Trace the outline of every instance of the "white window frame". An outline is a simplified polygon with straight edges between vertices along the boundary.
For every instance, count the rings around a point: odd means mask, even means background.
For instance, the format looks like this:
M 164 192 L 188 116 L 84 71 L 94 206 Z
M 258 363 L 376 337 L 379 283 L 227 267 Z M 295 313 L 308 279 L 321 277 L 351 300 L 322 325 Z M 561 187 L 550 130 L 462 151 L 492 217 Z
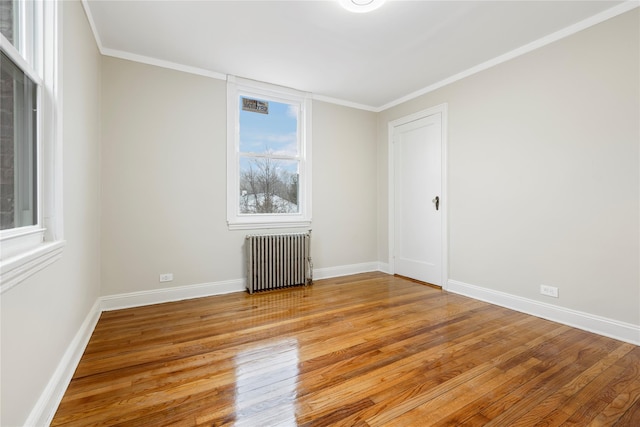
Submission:
M 61 50 L 61 17 L 58 12 L 58 2 L 50 1 L 39 1 L 27 2 L 22 1 L 14 3 L 19 5 L 19 51 L 0 33 L 0 49 L 37 84 L 37 101 L 38 105 L 36 139 L 36 162 L 37 220 L 35 225 L 15 228 L 0 231 L 0 294 L 4 293 L 61 257 L 64 245 L 62 211 L 62 190 L 61 103 L 61 83 L 62 79 L 59 61 Z
M 312 133 L 311 128 L 311 95 L 306 93 L 287 88 L 240 78 L 233 76 L 228 76 L 227 81 L 227 221 L 229 230 L 244 229 L 261 229 L 284 228 L 309 227 L 312 221 L 311 202 L 311 137 Z M 239 173 L 240 152 L 239 147 L 239 96 L 255 97 L 262 99 L 299 104 L 301 109 L 298 125 L 300 142 L 299 165 L 298 199 L 299 213 L 268 214 L 240 214 Z

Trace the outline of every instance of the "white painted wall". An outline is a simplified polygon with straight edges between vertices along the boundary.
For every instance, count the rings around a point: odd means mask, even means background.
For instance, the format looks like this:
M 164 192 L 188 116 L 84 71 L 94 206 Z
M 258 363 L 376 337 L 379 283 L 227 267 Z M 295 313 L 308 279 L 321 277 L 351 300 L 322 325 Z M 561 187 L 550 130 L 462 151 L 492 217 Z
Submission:
M 247 231 L 228 231 L 226 220 L 226 82 L 105 56 L 102 65 L 102 294 L 110 295 L 229 281 L 241 281 L 245 275 L 243 244 Z M 313 101 L 313 223 L 312 254 L 316 269 L 376 261 L 376 172 L 375 113 Z M 159 273 L 174 273 L 174 282 L 159 283 Z
M 313 106 L 313 220 L 312 255 L 314 259 L 314 266 L 319 269 L 375 262 L 377 257 L 376 207 L 377 203 L 376 134 L 376 115 L 370 112 L 314 101 Z
M 100 56 L 80 2 L 59 2 L 63 17 L 63 95 L 64 223 L 66 245 L 61 259 L 3 294 L 0 300 L 1 332 L 1 390 L 2 402 L 0 426 L 20 426 L 24 424 L 90 310 L 100 295 L 100 259 L 99 236 L 100 201 L 99 128 L 99 92 Z
M 639 10 L 635 10 L 381 113 L 378 126 L 378 157 L 380 196 L 378 231 L 380 237 L 379 256 L 382 261 L 388 258 L 387 207 L 387 122 L 445 102 L 449 113 L 449 278 L 464 283 L 640 326 L 640 209 L 640 165 Z M 539 295 L 540 283 L 560 287 L 560 299 L 552 299 Z

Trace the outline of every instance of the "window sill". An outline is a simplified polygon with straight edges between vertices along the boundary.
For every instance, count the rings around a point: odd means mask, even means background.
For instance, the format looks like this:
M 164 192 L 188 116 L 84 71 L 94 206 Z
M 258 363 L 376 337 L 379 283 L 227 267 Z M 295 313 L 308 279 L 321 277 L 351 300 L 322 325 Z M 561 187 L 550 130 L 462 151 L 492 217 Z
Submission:
M 234 222 L 228 221 L 228 230 L 240 230 L 263 229 L 271 229 L 294 228 L 307 228 L 311 227 L 311 221 L 303 220 L 298 221 L 276 222 Z
M 65 241 L 52 242 L 44 243 L 29 251 L 6 259 L 0 262 L 0 294 L 2 294 L 42 269 L 59 259 L 62 255 L 63 249 L 65 245 Z

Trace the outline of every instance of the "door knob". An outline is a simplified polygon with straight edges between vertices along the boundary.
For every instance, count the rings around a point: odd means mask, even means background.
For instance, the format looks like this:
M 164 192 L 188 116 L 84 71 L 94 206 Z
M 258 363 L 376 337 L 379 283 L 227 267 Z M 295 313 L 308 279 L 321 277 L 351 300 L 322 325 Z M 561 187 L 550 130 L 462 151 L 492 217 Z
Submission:
M 432 201 L 435 205 L 436 210 L 439 210 L 439 196 L 436 196 Z

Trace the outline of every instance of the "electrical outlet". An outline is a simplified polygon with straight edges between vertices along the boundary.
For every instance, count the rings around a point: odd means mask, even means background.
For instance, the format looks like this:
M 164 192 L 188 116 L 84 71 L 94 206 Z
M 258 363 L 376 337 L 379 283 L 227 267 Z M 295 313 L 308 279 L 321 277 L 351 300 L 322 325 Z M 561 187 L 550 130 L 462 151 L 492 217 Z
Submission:
M 558 288 L 556 287 L 545 285 L 540 285 L 540 293 L 543 295 L 549 296 L 551 297 L 558 298 Z
M 160 274 L 159 279 L 160 282 L 168 282 L 173 280 L 173 274 L 171 273 L 163 273 L 165 274 Z

